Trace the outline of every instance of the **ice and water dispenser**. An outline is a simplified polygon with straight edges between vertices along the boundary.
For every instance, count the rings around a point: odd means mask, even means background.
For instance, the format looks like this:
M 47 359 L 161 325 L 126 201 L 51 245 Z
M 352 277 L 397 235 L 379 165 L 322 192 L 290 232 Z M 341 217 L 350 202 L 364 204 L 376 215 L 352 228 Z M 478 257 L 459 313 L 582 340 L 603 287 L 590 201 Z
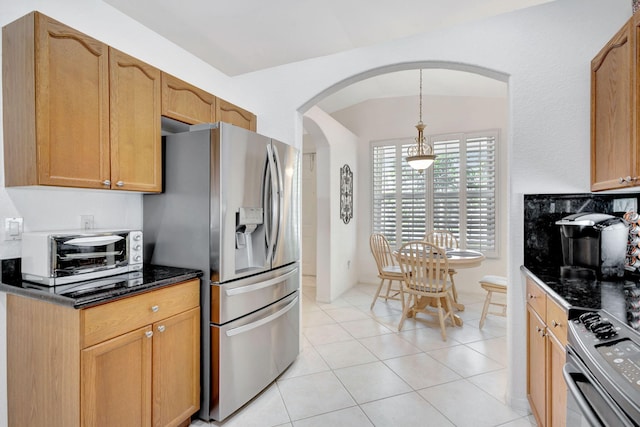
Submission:
M 236 230 L 235 234 L 236 246 L 235 254 L 237 271 L 253 268 L 264 268 L 266 262 L 265 239 L 264 228 L 259 226 L 263 224 L 263 208 L 247 207 L 241 207 L 236 214 Z

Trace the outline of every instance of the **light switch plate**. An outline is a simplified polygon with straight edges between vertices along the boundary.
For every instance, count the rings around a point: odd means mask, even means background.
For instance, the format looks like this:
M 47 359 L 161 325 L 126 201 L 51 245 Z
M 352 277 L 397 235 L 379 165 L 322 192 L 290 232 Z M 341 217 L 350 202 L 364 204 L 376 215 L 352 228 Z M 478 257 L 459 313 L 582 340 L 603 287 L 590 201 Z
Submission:
M 23 218 L 19 218 L 13 217 L 15 218 L 5 218 L 4 236 L 4 240 L 12 241 L 17 240 L 21 240 L 22 236 L 23 228 Z

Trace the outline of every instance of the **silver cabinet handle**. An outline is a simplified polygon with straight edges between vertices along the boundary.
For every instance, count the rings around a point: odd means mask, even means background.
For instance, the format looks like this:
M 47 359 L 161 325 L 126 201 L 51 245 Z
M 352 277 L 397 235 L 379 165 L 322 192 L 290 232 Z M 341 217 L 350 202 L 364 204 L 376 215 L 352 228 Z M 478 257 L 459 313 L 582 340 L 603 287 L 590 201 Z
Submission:
M 111 181 L 109 180 L 105 180 L 101 183 L 105 186 L 109 186 L 111 185 Z
M 151 307 L 151 311 L 155 313 L 159 311 L 159 306 L 157 305 L 155 305 Z
M 153 332 L 151 331 L 147 331 L 146 330 L 145 335 L 147 338 L 151 338 L 153 336 Z
M 122 181 L 117 181 L 116 184 L 116 186 L 121 187 L 125 186 L 124 185 L 124 182 Z
M 159 325 L 157 329 L 158 329 L 159 333 L 160 331 L 161 333 L 165 331 L 165 326 L 163 325 Z

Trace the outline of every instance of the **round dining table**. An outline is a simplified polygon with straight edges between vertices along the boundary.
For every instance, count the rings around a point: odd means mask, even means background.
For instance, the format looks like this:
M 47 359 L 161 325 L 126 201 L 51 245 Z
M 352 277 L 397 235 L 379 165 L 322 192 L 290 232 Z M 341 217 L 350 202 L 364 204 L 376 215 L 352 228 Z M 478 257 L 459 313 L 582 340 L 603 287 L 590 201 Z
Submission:
M 467 268 L 472 268 L 480 266 L 485 259 L 485 257 L 481 252 L 467 249 L 445 249 L 445 253 L 447 257 L 449 269 L 452 270 Z M 422 308 L 429 304 L 434 303 L 428 298 L 420 298 L 418 302 L 418 308 Z M 452 304 L 457 310 L 462 311 L 464 310 L 464 305 L 457 302 L 457 298 L 453 298 Z M 458 326 L 462 326 L 463 322 L 462 318 L 454 313 L 453 314 L 453 321 Z M 399 257 L 403 256 L 398 251 L 394 251 L 394 256 Z

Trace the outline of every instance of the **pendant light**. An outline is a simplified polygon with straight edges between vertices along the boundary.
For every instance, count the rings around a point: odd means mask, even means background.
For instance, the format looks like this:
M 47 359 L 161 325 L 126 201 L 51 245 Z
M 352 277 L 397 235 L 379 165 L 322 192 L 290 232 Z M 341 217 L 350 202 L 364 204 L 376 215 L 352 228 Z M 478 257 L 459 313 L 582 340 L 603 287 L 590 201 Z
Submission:
M 423 132 L 426 127 L 422 120 L 422 69 L 420 69 L 420 81 L 419 104 L 419 123 L 415 126 L 418 131 L 418 135 L 415 139 L 417 145 L 410 146 L 407 150 L 407 155 L 406 159 L 410 166 L 422 173 L 433 163 L 436 157 L 433 153 L 432 148 L 429 144 L 426 143 L 426 139 Z

